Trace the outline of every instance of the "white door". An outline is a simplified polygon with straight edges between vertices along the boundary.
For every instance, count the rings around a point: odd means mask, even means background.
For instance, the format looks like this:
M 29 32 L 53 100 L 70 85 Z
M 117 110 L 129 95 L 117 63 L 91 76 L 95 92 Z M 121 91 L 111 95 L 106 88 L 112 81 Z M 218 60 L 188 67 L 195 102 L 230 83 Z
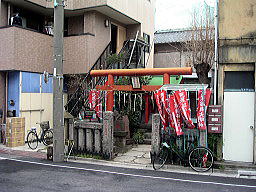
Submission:
M 237 161 L 246 162 L 253 162 L 253 143 L 254 127 L 253 129 L 254 123 L 254 96 L 255 96 L 254 92 L 224 92 L 224 105 L 223 138 L 223 156 L 225 160 Z

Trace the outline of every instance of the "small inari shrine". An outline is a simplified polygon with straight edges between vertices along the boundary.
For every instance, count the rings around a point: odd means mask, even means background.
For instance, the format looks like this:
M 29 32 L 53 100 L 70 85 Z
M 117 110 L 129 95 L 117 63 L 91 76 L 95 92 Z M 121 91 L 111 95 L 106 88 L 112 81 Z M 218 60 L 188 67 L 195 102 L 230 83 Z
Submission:
M 197 85 L 199 84 L 189 85 L 184 84 L 176 85 L 170 85 L 170 75 L 192 75 L 192 68 L 188 67 L 185 68 L 159 68 L 137 69 L 121 69 L 99 70 L 92 70 L 89 74 L 93 77 L 100 77 L 104 76 L 108 78 L 105 84 L 96 86 L 96 91 L 105 91 L 105 111 L 113 111 L 116 109 L 122 110 L 122 107 L 127 108 L 136 108 L 136 100 L 140 100 L 140 106 L 142 110 L 142 103 L 144 106 L 144 121 L 147 125 L 149 121 L 150 113 L 159 113 L 161 121 L 162 129 L 166 131 L 170 131 L 179 136 L 184 134 L 184 130 L 193 130 L 197 127 L 198 133 L 194 135 L 193 131 L 186 136 L 189 137 L 200 137 L 201 145 L 207 145 L 207 135 L 202 133 L 206 132 L 206 109 L 210 100 L 211 90 L 207 89 L 207 85 Z M 119 85 L 115 84 L 115 79 L 121 76 L 129 76 L 133 78 L 144 76 L 153 76 L 155 75 L 161 75 L 163 78 L 163 85 L 138 85 L 139 81 L 132 82 L 132 85 Z M 134 92 L 135 94 L 131 96 L 125 93 Z M 119 95 L 115 96 L 115 92 L 119 92 Z M 94 109 L 98 108 L 94 104 Z M 92 101 L 92 103 L 99 103 L 98 102 Z M 200 131 L 202 135 L 198 135 Z M 155 107 L 155 110 L 151 109 Z M 184 126 L 186 129 L 183 130 Z
M 94 70 L 90 71 L 90 75 L 96 83 L 95 89 L 86 90 L 88 94 L 88 105 L 79 114 L 79 120 L 74 123 L 74 132 L 69 134 L 74 137 L 76 150 L 80 153 L 98 154 L 109 159 L 113 158 L 114 148 L 117 152 L 121 151 L 129 144 L 151 144 L 151 153 L 155 154 L 160 146 L 160 141 L 165 140 L 165 136 L 170 136 L 176 138 L 176 142 L 180 149 L 185 149 L 188 141 L 196 141 L 198 145 L 207 146 L 207 138 L 206 111 L 210 101 L 211 89 L 207 89 L 208 85 L 200 84 L 179 84 L 182 75 L 192 75 L 192 68 L 188 67 L 184 68 L 161 68 L 139 69 L 122 69 Z M 162 80 L 160 83 L 156 84 L 155 79 Z M 151 81 L 155 76 L 154 83 Z

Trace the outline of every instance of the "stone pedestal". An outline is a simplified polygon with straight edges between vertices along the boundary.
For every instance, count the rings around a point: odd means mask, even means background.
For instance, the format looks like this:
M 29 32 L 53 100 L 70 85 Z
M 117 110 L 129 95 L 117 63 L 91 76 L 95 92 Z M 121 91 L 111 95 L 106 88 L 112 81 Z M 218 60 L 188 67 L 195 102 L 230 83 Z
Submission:
M 107 111 L 108 112 L 104 112 L 103 117 L 103 155 L 106 157 L 104 158 L 112 159 L 113 157 L 113 131 L 114 125 L 113 116 L 113 112 Z
M 74 124 L 73 119 L 69 119 L 69 126 L 68 124 L 69 130 L 68 128 L 69 131 L 69 135 L 68 133 L 69 137 L 68 139 L 70 140 L 74 140 Z
M 153 114 L 152 117 L 152 133 L 151 150 L 151 155 L 154 155 L 158 153 L 160 148 L 160 140 L 161 142 L 160 133 L 161 129 L 160 124 L 160 115 L 158 114 Z
M 200 130 L 200 135 L 199 133 L 200 137 L 200 146 L 206 147 L 207 143 L 207 135 L 206 130 Z
M 85 136 L 84 129 L 78 129 L 78 146 L 79 150 L 84 150 L 85 148 Z
M 101 151 L 101 137 L 100 130 L 98 129 L 96 129 L 94 133 L 95 143 L 95 151 L 96 153 L 100 153 Z
M 93 150 L 93 130 L 91 129 L 86 129 L 86 150 L 90 152 L 94 151 Z

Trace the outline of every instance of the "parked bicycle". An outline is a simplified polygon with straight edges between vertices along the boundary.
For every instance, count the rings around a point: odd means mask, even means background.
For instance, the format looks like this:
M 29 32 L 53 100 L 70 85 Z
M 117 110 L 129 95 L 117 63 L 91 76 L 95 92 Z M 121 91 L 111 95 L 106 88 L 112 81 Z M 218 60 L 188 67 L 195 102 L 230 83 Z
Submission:
M 168 146 L 167 142 L 163 142 L 159 152 L 158 154 L 154 156 L 153 161 L 153 167 L 156 171 L 157 170 L 163 167 L 167 161 L 168 157 L 172 160 L 175 154 L 180 159 L 184 166 L 189 165 L 194 171 L 199 172 L 205 172 L 211 169 L 214 163 L 213 154 L 209 148 L 205 147 L 194 147 L 194 143 L 190 140 L 189 139 L 187 148 L 185 151 L 178 148 L 176 144 L 175 144 L 171 140 L 169 145 Z
M 40 131 L 38 134 L 35 127 L 32 127 L 27 136 L 27 143 L 30 149 L 35 150 L 38 146 L 38 142 L 42 143 L 47 146 L 53 143 L 53 134 L 52 130 L 51 130 L 49 125 L 49 121 L 45 121 L 45 122 L 38 123 L 40 124 Z

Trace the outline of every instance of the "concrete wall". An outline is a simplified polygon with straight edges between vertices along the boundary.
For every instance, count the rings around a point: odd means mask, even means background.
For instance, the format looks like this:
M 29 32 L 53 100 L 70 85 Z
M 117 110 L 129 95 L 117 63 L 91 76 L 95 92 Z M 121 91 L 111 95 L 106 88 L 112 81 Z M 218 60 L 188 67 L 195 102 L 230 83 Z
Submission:
M 188 67 L 188 65 L 186 61 L 186 57 L 187 53 L 182 51 L 182 50 L 179 44 L 157 44 L 155 45 L 154 60 L 154 67 L 157 68 L 179 67 Z
M 47 1 L 45 0 L 27 0 L 28 2 L 32 2 L 33 3 L 41 6 L 46 7 L 47 3 Z
M 110 17 L 114 15 L 116 20 L 126 17 L 131 21 L 135 23 L 141 23 L 136 27 L 127 32 L 127 36 L 133 38 L 135 37 L 134 33 L 139 29 L 141 33 L 140 34 L 142 37 L 143 33 L 150 35 L 151 43 L 153 40 L 155 28 L 154 30 L 155 1 L 157 0 L 99 0 L 67 0 L 66 2 L 67 6 L 66 9 L 73 10 L 78 10 L 83 9 L 87 11 L 92 9 L 100 11 L 103 11 L 103 7 L 107 8 L 107 7 L 112 9 L 104 9 L 104 13 Z M 41 6 L 52 7 L 52 3 L 46 3 L 41 0 L 29 0 L 32 2 L 41 5 Z M 153 67 L 153 53 L 151 53 L 149 61 L 147 67 Z M 127 26 L 127 29 L 132 27 L 131 26 Z M 86 22 L 85 25 L 86 28 Z
M 83 0 L 72 0 L 74 2 L 71 2 L 71 0 L 68 2 L 73 4 L 73 9 L 78 9 L 92 7 L 100 6 L 105 5 L 107 4 L 107 0 L 85 0 L 87 1 Z
M 52 44 L 52 37 L 42 34 L 27 30 L 22 29 L 15 27 L 6 28 L 0 29 L 0 43 L 1 41 L 0 48 L 0 70 L 14 70 L 12 69 L 27 71 L 41 72 L 45 70 L 51 71 L 52 65 L 52 57 L 53 53 Z
M 110 27 L 105 27 L 104 22 L 107 17 L 99 13 L 95 12 L 86 12 L 84 15 L 84 26 L 83 33 L 90 33 L 95 36 L 87 35 L 78 36 L 64 37 L 64 73 L 83 73 L 87 72 L 96 61 L 104 50 L 110 41 Z
M 221 105 L 223 102 L 223 86 L 225 79 L 225 71 L 255 71 L 256 53 L 255 41 L 256 35 L 256 27 L 255 23 L 256 17 L 256 2 L 253 0 L 220 0 L 219 4 L 219 63 L 218 88 L 218 101 Z
M 256 34 L 256 28 L 255 24 L 256 18 L 256 1 L 254 0 L 219 0 L 219 37 L 222 38 L 232 38 L 247 37 L 252 35 L 255 36 Z
M 15 27 L 9 27 L 0 29 L 0 70 L 13 70 L 39 72 L 47 71 L 52 72 L 53 50 L 53 40 L 51 36 Z M 110 41 L 110 28 L 106 28 L 104 25 L 105 16 L 96 13 L 93 22 L 93 35 L 86 35 L 66 37 L 64 39 L 64 73 L 86 73 L 89 69 L 96 61 Z

